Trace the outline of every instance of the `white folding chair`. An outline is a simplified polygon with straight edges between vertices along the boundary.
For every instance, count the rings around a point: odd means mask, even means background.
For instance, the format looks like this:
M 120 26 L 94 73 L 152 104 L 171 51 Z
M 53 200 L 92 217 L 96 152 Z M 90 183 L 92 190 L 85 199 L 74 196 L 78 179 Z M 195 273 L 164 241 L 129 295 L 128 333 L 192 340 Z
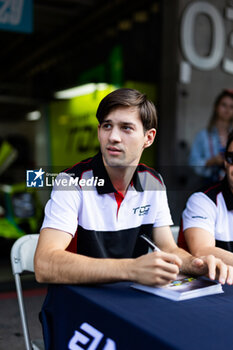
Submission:
M 178 236 L 180 228 L 179 226 L 172 226 L 170 227 L 175 241 L 177 244 Z
M 42 339 L 35 340 L 31 341 L 30 337 L 27 319 L 24 303 L 21 281 L 20 275 L 24 272 L 34 272 L 34 256 L 38 240 L 39 234 L 31 234 L 23 236 L 16 240 L 11 249 L 11 259 L 12 271 L 15 279 L 16 289 L 18 301 L 21 320 L 25 342 L 26 350 L 40 350 L 44 349 L 44 344 Z

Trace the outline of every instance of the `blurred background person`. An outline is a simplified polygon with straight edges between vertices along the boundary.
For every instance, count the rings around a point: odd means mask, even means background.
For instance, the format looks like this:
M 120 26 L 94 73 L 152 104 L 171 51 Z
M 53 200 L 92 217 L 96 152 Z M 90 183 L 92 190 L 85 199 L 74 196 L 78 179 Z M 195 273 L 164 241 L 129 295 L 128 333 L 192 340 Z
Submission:
M 195 138 L 191 148 L 189 159 L 189 165 L 191 165 L 196 174 L 200 176 L 203 183 L 205 184 L 220 180 L 224 175 L 224 155 L 228 134 L 232 130 L 233 118 L 233 90 L 223 90 L 217 97 L 215 101 L 211 118 L 207 127 L 199 131 Z

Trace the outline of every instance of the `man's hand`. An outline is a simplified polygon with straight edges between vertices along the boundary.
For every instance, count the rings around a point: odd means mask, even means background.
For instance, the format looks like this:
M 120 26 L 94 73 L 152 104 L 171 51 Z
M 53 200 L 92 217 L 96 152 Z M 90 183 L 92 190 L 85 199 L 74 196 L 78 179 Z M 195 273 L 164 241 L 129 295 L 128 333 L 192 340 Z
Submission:
M 181 259 L 177 255 L 173 254 L 167 253 L 161 251 L 159 252 L 154 252 L 144 255 L 132 260 L 132 261 L 129 267 L 130 269 L 129 273 L 130 279 L 136 282 L 147 285 L 164 285 L 176 279 L 179 272 L 179 268 L 181 267 L 182 263 Z
M 214 257 L 213 255 L 209 255 L 204 257 L 194 258 L 192 261 L 192 266 L 194 270 L 194 274 L 195 273 L 203 275 L 206 275 L 212 280 L 218 279 L 221 284 L 225 284 L 226 283 L 232 286 L 233 282 L 233 267 L 222 262 L 222 260 Z

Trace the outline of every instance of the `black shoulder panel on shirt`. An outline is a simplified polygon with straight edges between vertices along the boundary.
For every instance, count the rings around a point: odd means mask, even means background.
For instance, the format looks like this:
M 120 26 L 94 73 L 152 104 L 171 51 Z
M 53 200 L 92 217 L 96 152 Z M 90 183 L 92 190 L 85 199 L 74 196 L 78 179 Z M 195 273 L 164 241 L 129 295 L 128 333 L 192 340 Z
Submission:
M 78 177 L 80 178 L 83 173 L 84 172 L 92 169 L 92 163 L 93 157 L 91 157 L 87 159 L 80 162 L 76 164 L 70 168 L 69 168 L 62 171 L 64 172 L 75 178 Z
M 199 191 L 203 193 L 206 195 L 216 204 L 217 204 L 217 196 L 221 191 L 222 193 L 222 182 L 220 182 L 210 185 L 207 186 L 201 189 L 203 190 Z
M 158 181 L 163 185 L 164 185 L 163 179 L 162 177 L 155 169 L 151 168 L 144 164 L 140 163 L 137 168 L 138 173 L 139 172 L 143 172 L 147 171 L 148 172 Z

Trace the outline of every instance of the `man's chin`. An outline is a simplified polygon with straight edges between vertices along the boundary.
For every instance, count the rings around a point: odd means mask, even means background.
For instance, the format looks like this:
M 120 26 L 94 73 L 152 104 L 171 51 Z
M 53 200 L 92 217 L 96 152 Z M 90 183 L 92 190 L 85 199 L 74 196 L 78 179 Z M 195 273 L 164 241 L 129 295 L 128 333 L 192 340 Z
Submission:
M 106 163 L 107 167 L 123 168 L 126 166 L 122 163 L 124 162 L 116 161 L 110 161 Z

